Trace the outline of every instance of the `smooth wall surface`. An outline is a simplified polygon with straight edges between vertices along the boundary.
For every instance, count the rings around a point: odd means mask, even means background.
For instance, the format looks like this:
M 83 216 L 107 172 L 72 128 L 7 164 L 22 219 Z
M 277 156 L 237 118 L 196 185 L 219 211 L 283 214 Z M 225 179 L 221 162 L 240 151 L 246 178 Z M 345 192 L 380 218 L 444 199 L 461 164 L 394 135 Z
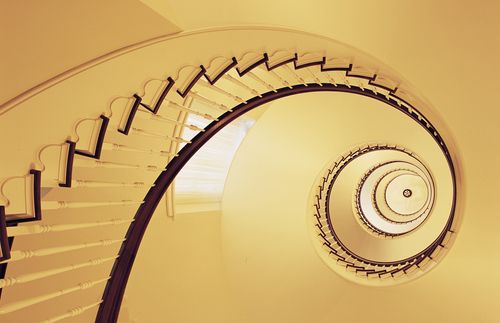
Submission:
M 18 2 L 4 1 L 0 4 L 0 33 L 1 37 L 0 66 L 0 106 L 4 103 L 28 89 L 76 66 L 123 47 L 158 36 L 179 32 L 180 28 L 139 1 L 134 0 L 110 1 L 101 1 L 95 0 L 72 2 L 61 0 L 51 0 L 49 1 L 22 1 Z

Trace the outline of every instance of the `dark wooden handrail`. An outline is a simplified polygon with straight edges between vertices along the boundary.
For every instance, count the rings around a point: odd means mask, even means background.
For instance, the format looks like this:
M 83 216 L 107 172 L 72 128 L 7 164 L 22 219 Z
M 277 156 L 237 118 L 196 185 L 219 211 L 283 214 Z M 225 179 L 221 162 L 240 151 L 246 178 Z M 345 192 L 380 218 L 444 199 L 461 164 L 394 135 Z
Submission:
M 255 97 L 246 101 L 220 116 L 217 120 L 208 125 L 203 132 L 198 133 L 187 145 L 182 148 L 178 155 L 171 160 L 166 167 L 166 171 L 161 173 L 147 194 L 135 215 L 134 221 L 129 228 L 124 242 L 119 252 L 120 256 L 115 263 L 109 280 L 106 286 L 102 301 L 97 315 L 96 322 L 101 323 L 117 322 L 120 308 L 127 282 L 144 233 L 153 214 L 162 197 L 176 176 L 184 166 L 197 151 L 206 144 L 208 140 L 226 126 L 245 113 L 267 103 L 284 97 L 313 92 L 339 92 L 350 93 L 372 98 L 383 102 L 401 111 L 422 125 L 421 120 L 399 105 L 393 97 L 387 97 L 383 94 L 364 90 L 355 86 L 324 84 L 307 84 L 283 88 L 265 93 L 260 97 Z M 427 120 L 425 128 L 439 144 L 449 161 L 455 184 L 455 173 L 448 150 L 443 142 L 438 140 L 440 138 L 435 129 Z M 268 59 L 265 57 L 243 71 L 247 72 L 256 65 L 264 63 Z M 418 113 L 422 119 L 422 114 Z

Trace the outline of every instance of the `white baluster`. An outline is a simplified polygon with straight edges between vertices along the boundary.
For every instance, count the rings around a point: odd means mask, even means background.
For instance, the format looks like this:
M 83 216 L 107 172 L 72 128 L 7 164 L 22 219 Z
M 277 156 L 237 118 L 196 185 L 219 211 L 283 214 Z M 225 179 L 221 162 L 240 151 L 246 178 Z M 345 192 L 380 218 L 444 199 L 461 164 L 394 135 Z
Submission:
M 99 160 L 84 158 L 77 157 L 74 162 L 74 166 L 81 167 L 90 167 L 97 168 L 101 167 L 108 168 L 130 168 L 134 169 L 141 168 L 141 165 L 133 164 L 122 163 L 107 161 Z
M 131 152 L 137 152 L 149 154 L 156 155 L 164 157 L 172 156 L 172 157 L 177 155 L 172 153 L 168 151 L 159 151 L 130 147 L 125 145 L 112 143 L 105 142 L 103 145 L 103 149 L 106 150 L 124 151 Z
M 51 318 L 43 321 L 40 322 L 42 323 L 54 323 L 67 318 L 74 317 L 80 315 L 87 310 L 98 306 L 102 303 L 102 300 L 85 306 L 81 306 L 73 308 L 69 310 L 65 313 Z
M 218 120 L 218 119 L 210 115 L 211 114 L 202 113 L 192 109 L 173 102 L 169 102 L 169 106 L 173 107 L 179 110 L 187 112 L 200 116 L 209 120 Z
M 63 289 L 50 293 L 18 301 L 7 304 L 0 307 L 0 315 L 6 314 L 32 306 L 42 302 L 46 301 L 71 293 L 90 288 L 98 284 L 106 282 L 110 277 L 99 279 L 100 280 L 82 282 L 75 286 L 69 288 Z
M 127 239 L 108 239 L 106 240 L 100 240 L 96 242 L 90 242 L 72 245 L 59 246 L 59 247 L 44 248 L 32 250 L 16 250 L 11 252 L 11 258 L 0 262 L 1 263 L 9 263 L 22 260 L 27 259 L 34 257 L 40 257 L 62 253 L 82 249 L 96 247 L 103 247 L 122 242 Z
M 266 82 L 259 77 L 255 74 L 252 72 L 248 72 L 246 75 L 253 79 L 257 82 L 261 84 L 269 90 L 274 91 L 272 92 L 277 92 L 277 91 L 272 85 L 267 82 Z
M 307 70 L 307 72 L 311 75 L 314 80 L 318 85 L 323 86 L 322 82 L 321 81 L 315 73 L 316 72 L 310 71 L 312 70 L 308 67 L 305 67 L 305 70 Z
M 43 225 L 37 225 L 21 226 L 11 227 L 7 228 L 7 233 L 9 237 L 16 236 L 28 235 L 45 233 L 50 232 L 60 232 L 102 226 L 123 224 L 133 222 L 135 219 L 111 219 L 113 220 L 93 222 L 74 224 L 65 224 Z
M 372 85 L 368 88 L 375 94 L 378 94 L 379 92 L 376 86 Z
M 306 86 L 307 86 L 307 84 L 305 80 L 299 75 L 297 74 L 295 70 L 291 68 L 287 65 L 283 65 L 284 68 L 297 79 L 297 82 L 302 84 Z
M 345 74 L 342 74 L 342 77 L 344 81 L 344 84 L 349 88 L 351 88 L 351 84 L 350 84 L 349 80 Z
M 158 114 L 154 114 L 143 112 L 143 119 L 150 120 L 151 120 L 183 126 L 195 131 L 203 131 L 205 130 L 194 125 L 188 124 L 183 123 L 183 122 L 172 119 Z
M 143 201 L 121 201 L 111 202 L 113 201 L 105 202 L 76 202 L 54 201 L 42 201 L 42 210 L 54 210 L 63 209 L 84 208 L 91 207 L 114 206 L 122 206 L 135 205 L 139 205 L 143 203 Z
M 96 266 L 109 261 L 115 260 L 118 256 L 117 256 L 102 258 L 102 257 L 89 260 L 85 262 L 48 270 L 27 274 L 22 275 L 15 277 L 8 277 L 0 280 L 0 288 L 9 287 L 18 284 L 27 283 L 36 280 L 66 272 L 74 270 L 81 268 L 92 266 Z
M 293 88 L 292 87 L 288 81 L 283 78 L 277 73 L 273 70 L 270 70 L 268 73 L 273 76 L 280 82 L 285 86 L 289 88 Z
M 226 91 L 215 85 L 211 85 L 208 81 L 200 79 L 201 80 L 197 83 L 199 84 L 214 91 L 226 96 L 239 103 L 247 103 L 243 99 L 238 96 L 234 95 L 231 93 Z
M 149 136 L 152 137 L 160 138 L 168 140 L 179 143 L 190 143 L 190 141 L 184 139 L 179 137 L 172 137 L 168 135 L 160 134 L 151 132 L 143 129 L 132 127 L 131 130 L 135 133 L 139 135 Z
M 192 90 L 189 94 L 191 97 L 197 100 L 215 108 L 224 111 L 232 111 L 230 108 L 223 104 L 218 103 L 214 101 L 204 97 L 195 91 Z
M 329 73 L 331 72 L 326 71 L 322 73 L 324 74 L 322 75 L 325 75 L 327 79 L 328 79 L 330 83 L 334 85 L 336 87 L 337 87 L 337 83 L 333 76 Z
M 235 78 L 228 74 L 224 74 L 223 78 L 244 89 L 252 93 L 252 95 L 262 97 L 262 95 L 256 90 L 239 80 L 240 79 Z
M 146 183 L 142 182 L 124 183 L 119 183 L 105 182 L 89 180 L 77 180 L 72 182 L 72 187 L 132 187 L 137 188 L 146 186 Z M 144 169 L 149 171 L 153 171 L 164 170 L 166 169 L 160 169 L 159 167 L 151 165 L 152 166 L 145 166 Z M 151 184 L 150 187 L 152 186 Z

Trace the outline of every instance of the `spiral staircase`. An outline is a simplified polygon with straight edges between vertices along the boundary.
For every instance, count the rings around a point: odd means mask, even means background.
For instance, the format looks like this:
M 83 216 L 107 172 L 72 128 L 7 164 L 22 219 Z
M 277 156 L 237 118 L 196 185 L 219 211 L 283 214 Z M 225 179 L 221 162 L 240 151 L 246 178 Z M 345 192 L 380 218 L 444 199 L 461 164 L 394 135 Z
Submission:
M 1 192 L 4 203 L 0 207 L 1 267 L 0 321 L 5 322 L 58 321 L 91 322 L 116 322 L 137 254 L 156 208 L 166 205 L 166 216 L 175 219 L 175 179 L 194 155 L 225 127 L 252 110 L 285 98 L 322 93 L 356 96 L 383 107 L 411 126 L 416 139 L 408 143 L 372 138 L 370 142 L 356 143 L 342 138 L 350 148 L 339 154 L 333 153 L 311 186 L 306 217 L 311 240 L 317 255 L 330 270 L 356 284 L 372 286 L 391 286 L 417 279 L 442 261 L 456 239 L 463 211 L 462 165 L 455 142 L 439 114 L 404 78 L 390 68 L 362 52 L 324 37 L 281 28 L 259 27 L 232 27 L 186 32 L 153 40 L 105 62 L 95 62 L 73 76 L 77 85 L 95 82 L 91 71 L 127 68 L 130 61 L 147 61 L 147 67 L 133 69 L 125 82 L 118 82 L 107 98 L 108 105 L 80 111 L 80 117 L 58 128 L 59 133 L 73 125 L 63 142 L 46 142 L 37 149 L 28 174 L 2 173 Z M 50 92 L 47 88 L 33 94 L 35 105 L 37 96 L 57 104 L 53 98 L 67 90 L 62 79 Z M 21 111 L 22 102 L 7 108 L 29 119 L 31 108 Z M 185 57 L 187 50 L 202 44 L 204 52 L 192 51 Z M 194 115 L 200 122 L 194 124 L 189 121 Z M 65 106 L 51 108 L 63 111 Z

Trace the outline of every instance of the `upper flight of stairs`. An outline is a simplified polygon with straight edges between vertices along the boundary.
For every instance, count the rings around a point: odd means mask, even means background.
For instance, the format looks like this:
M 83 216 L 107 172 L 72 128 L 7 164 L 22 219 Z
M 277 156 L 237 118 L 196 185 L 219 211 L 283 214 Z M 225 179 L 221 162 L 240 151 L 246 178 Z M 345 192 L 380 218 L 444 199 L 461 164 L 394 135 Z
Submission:
M 54 322 L 68 318 L 78 321 L 91 321 L 110 322 L 116 320 L 123 292 L 133 259 L 152 212 L 178 172 L 195 152 L 223 126 L 250 109 L 280 97 L 311 91 L 340 91 L 363 95 L 386 102 L 422 123 L 438 142 L 443 142 L 433 127 L 410 103 L 413 99 L 394 79 L 373 67 L 358 64 L 348 57 L 327 57 L 320 52 L 306 53 L 292 49 L 275 51 L 251 51 L 235 57 L 216 57 L 205 65 L 184 67 L 175 75 L 162 79 L 152 79 L 146 85 L 146 92 L 115 100 L 109 109 L 96 118 L 84 119 L 77 123 L 72 140 L 46 146 L 39 151 L 36 165 L 27 176 L 10 178 L 3 183 L 1 192 L 9 201 L 8 206 L 0 206 L 1 280 L 0 320 L 7 322 L 27 322 L 36 319 Z M 203 128 L 185 123 L 190 113 L 199 116 L 206 121 Z M 346 260 L 345 266 L 368 276 L 375 269 L 363 269 Z M 38 313 L 42 310 L 52 315 L 42 317 Z

